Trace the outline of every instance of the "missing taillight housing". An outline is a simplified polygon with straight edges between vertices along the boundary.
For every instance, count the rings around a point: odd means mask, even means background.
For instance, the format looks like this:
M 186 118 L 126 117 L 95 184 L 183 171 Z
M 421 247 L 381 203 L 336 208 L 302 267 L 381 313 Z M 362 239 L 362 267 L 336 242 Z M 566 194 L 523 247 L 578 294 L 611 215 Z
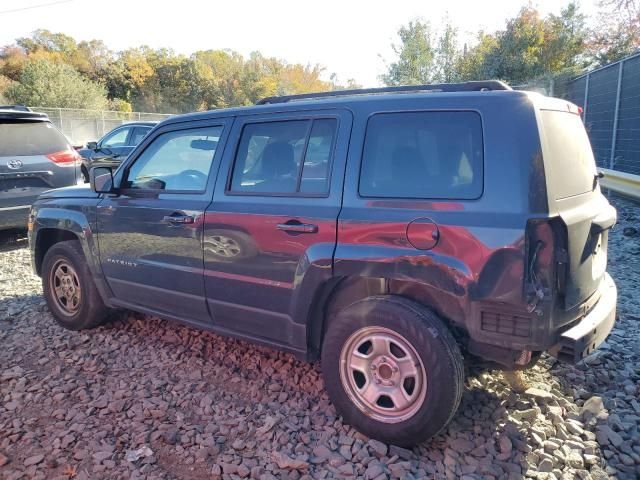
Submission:
M 79 153 L 72 149 L 68 149 L 47 155 L 47 158 L 59 166 L 75 166 L 80 165 L 81 161 L 81 157 Z
M 525 294 L 528 302 L 533 310 L 538 303 L 547 295 L 550 289 L 555 283 L 555 274 L 554 253 L 557 243 L 552 224 L 553 220 L 547 219 L 541 219 L 539 220 L 530 220 L 527 226 L 526 269 Z

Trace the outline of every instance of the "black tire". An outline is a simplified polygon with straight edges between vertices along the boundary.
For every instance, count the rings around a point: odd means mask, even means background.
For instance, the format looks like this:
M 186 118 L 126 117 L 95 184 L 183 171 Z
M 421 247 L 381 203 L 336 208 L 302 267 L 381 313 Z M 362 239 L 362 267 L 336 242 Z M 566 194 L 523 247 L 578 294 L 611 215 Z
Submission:
M 444 323 L 437 315 L 416 302 L 397 296 L 375 296 L 358 301 L 337 313 L 330 321 L 323 343 L 321 361 L 326 388 L 334 405 L 345 421 L 369 437 L 400 446 L 411 446 L 428 439 L 440 432 L 452 419 L 460 403 L 464 384 L 464 369 L 463 358 L 457 343 Z M 379 328 L 392 332 L 407 342 L 424 366 L 426 391 L 414 401 L 410 418 L 397 420 L 393 423 L 374 418 L 370 411 L 367 415 L 352 397 L 358 396 L 349 392 L 348 380 L 343 384 L 341 369 L 345 363 L 340 359 L 344 348 L 348 351 L 348 345 L 365 329 L 369 331 Z M 397 382 L 398 388 L 405 388 L 401 380 Z M 378 368 L 377 374 L 382 374 L 382 369 Z
M 81 167 L 81 172 L 84 182 L 85 183 L 89 183 L 90 181 L 88 170 L 86 169 L 84 165 L 82 166 Z
M 79 330 L 95 328 L 103 324 L 109 311 L 104 304 L 96 287 L 79 242 L 75 240 L 58 242 L 46 252 L 42 267 L 42 282 L 44 295 L 48 306 L 58 324 L 70 330 Z M 80 293 L 77 307 L 73 308 L 69 303 L 68 311 L 56 295 L 53 277 L 58 269 L 66 265 L 72 268 L 66 270 L 70 276 L 76 275 Z

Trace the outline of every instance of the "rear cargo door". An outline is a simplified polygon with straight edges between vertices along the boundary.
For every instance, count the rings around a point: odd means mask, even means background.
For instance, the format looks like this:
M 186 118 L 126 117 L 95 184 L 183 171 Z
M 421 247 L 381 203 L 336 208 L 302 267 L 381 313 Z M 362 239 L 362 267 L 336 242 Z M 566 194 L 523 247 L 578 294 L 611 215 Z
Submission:
M 562 219 L 566 227 L 567 265 L 565 281 L 565 309 L 570 309 L 586 300 L 596 291 L 606 271 L 608 231 L 616 221 L 616 212 L 601 193 L 597 180 L 596 166 L 588 137 L 579 115 L 568 111 L 550 110 L 541 110 L 543 145 L 543 152 L 550 206 L 550 211 L 556 211 Z
M 39 194 L 46 190 L 75 184 L 77 163 L 71 154 L 71 148 L 63 135 L 48 122 L 38 121 L 2 121 L 0 125 L 0 211 L 23 208 L 32 204 Z

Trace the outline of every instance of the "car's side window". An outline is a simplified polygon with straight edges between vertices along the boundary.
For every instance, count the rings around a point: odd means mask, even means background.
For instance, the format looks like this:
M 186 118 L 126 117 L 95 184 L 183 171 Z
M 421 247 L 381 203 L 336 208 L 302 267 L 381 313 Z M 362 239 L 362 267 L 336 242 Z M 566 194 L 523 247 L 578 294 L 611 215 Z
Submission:
M 317 119 L 278 121 L 259 123 L 250 123 L 244 126 L 236 155 L 231 181 L 230 191 L 234 193 L 296 195 L 325 195 L 328 191 L 328 182 L 330 171 L 330 166 L 337 127 L 337 121 L 334 117 Z
M 437 112 L 415 112 L 375 114 L 368 121 L 362 160 L 359 192 L 362 197 L 445 199 L 476 199 L 483 193 L 483 144 L 480 114 L 465 111 Z
M 125 188 L 136 189 L 148 189 L 172 191 L 204 191 L 215 153 L 223 127 L 217 126 L 174 131 L 165 133 L 155 138 L 136 160 L 128 171 Z
M 134 146 L 138 145 L 151 129 L 147 127 L 135 127 L 133 130 L 129 140 L 129 146 Z
M 102 147 L 121 147 L 127 145 L 127 137 L 131 129 L 129 128 L 121 128 L 114 131 L 107 135 L 102 141 L 100 145 Z

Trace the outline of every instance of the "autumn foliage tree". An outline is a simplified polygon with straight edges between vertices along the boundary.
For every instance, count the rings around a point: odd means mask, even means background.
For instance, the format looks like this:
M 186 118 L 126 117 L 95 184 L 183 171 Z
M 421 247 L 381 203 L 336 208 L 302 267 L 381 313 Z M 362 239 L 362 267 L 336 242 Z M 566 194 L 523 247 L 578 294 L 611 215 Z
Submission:
M 0 97 L 7 101 L 25 103 L 36 106 L 48 106 L 53 102 L 62 102 L 51 106 L 62 107 L 94 108 L 98 106 L 124 111 L 132 110 L 174 113 L 250 104 L 265 96 L 301 93 L 342 88 L 335 80 L 323 80 L 324 69 L 318 65 L 293 64 L 255 52 L 246 57 L 232 50 L 213 50 L 199 51 L 189 56 L 177 54 L 169 49 L 155 49 L 145 46 L 114 52 L 99 40 L 76 42 L 71 36 L 38 29 L 30 36 L 17 39 L 15 44 L 0 48 Z M 56 91 L 46 92 L 40 90 L 46 84 Z M 95 92 L 98 97 L 92 98 L 87 91 Z M 73 85 L 73 89 L 66 88 L 64 84 Z M 73 90 L 78 93 L 71 99 Z M 65 77 L 68 82 L 58 82 Z M 348 85 L 357 86 L 353 80 Z M 45 75 L 53 75 L 49 81 Z

